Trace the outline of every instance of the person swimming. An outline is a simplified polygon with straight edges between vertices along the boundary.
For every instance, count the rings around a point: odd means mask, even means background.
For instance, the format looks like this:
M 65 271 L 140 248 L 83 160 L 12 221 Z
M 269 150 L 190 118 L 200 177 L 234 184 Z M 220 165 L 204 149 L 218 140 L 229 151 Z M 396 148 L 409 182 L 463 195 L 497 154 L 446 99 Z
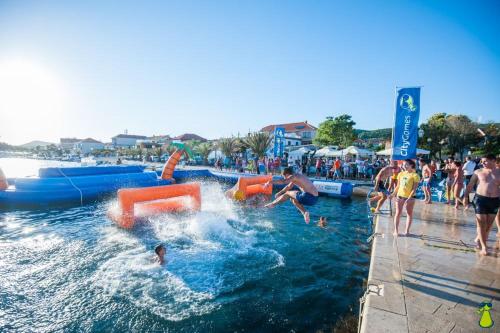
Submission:
M 303 216 L 306 223 L 310 223 L 310 214 L 303 206 L 313 206 L 317 202 L 319 193 L 313 183 L 305 176 L 301 174 L 295 174 L 291 167 L 288 167 L 283 170 L 282 175 L 285 179 L 270 181 L 265 186 L 270 186 L 273 184 L 287 184 L 284 188 L 275 195 L 276 200 L 264 206 L 267 208 L 272 208 L 281 203 L 289 199 L 295 207 L 300 211 Z M 295 186 L 299 187 L 300 191 L 291 189 Z
M 322 228 L 326 228 L 327 224 L 327 222 L 326 217 L 322 217 L 324 216 L 320 217 L 319 221 L 318 222 L 318 226 Z
M 156 246 L 154 250 L 157 256 L 156 260 L 157 260 L 160 265 L 164 265 L 166 262 L 164 256 L 165 258 L 166 253 L 166 249 L 164 245 L 162 244 L 160 244 Z

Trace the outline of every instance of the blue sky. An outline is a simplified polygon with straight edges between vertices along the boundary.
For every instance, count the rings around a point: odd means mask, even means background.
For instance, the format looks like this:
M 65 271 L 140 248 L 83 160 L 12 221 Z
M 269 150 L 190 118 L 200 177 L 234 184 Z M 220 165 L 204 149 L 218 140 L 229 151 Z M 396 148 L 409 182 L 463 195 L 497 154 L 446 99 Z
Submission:
M 307 120 L 316 125 L 328 116 L 349 113 L 361 129 L 391 128 L 394 108 L 394 86 L 422 85 L 421 121 L 438 112 L 466 114 L 474 120 L 499 121 L 500 73 L 500 1 L 139 1 L 0 1 L 0 71 L 10 69 L 10 75 L 3 78 L 3 97 L 0 89 L 0 140 L 17 144 L 36 139 L 56 141 L 61 137 L 92 137 L 105 141 L 126 129 L 132 134 L 179 134 L 191 132 L 210 138 L 247 133 L 269 124 Z M 23 72 L 22 80 L 10 83 L 19 72 Z M 23 80 L 34 81 L 25 86 Z

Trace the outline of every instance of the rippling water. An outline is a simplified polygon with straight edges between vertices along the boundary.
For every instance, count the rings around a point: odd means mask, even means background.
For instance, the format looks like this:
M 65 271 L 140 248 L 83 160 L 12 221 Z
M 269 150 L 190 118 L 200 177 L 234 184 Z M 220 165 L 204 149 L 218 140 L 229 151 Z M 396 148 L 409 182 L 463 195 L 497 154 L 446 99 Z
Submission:
M 61 210 L 0 213 L 0 331 L 78 331 L 97 332 L 108 331 L 235 332 L 315 331 L 332 327 L 340 315 L 356 311 L 369 261 L 366 239 L 366 208 L 363 200 L 346 201 L 322 198 L 312 210 L 313 216 L 324 215 L 330 220 L 327 230 L 304 224 L 301 217 L 289 203 L 272 210 L 238 206 L 224 199 L 222 185 L 207 182 L 202 188 L 202 211 L 193 215 L 167 215 L 150 219 L 130 231 L 119 229 L 104 215 L 112 202 L 107 202 Z M 161 241 L 167 246 L 167 266 L 162 268 L 153 262 L 153 247 Z

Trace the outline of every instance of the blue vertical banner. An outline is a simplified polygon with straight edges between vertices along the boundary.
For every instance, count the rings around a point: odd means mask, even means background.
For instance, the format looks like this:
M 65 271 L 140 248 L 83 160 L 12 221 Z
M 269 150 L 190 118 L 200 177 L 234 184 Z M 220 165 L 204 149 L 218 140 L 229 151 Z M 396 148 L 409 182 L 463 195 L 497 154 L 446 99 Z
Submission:
M 285 132 L 285 128 L 280 127 L 276 127 L 274 133 L 274 157 L 283 157 L 284 150 Z
M 418 125 L 420 110 L 420 87 L 416 87 L 414 88 L 397 88 L 396 93 L 396 107 L 394 119 L 394 124 L 392 136 L 392 160 L 416 159 L 418 135 Z

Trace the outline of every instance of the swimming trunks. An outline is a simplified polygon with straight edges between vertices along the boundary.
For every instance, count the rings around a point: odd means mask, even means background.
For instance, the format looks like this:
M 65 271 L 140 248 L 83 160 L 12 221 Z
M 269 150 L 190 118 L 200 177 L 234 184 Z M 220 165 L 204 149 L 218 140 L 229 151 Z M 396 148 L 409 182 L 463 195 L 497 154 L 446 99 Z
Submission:
M 476 194 L 473 200 L 473 204 L 475 208 L 475 213 L 479 215 L 488 214 L 494 215 L 498 212 L 500 205 L 500 198 L 498 197 L 488 197 Z
M 318 197 L 311 194 L 307 192 L 302 192 L 298 194 L 297 194 L 296 198 L 299 203 L 303 205 L 310 206 L 316 204 Z
M 422 184 L 423 187 L 430 187 L 430 178 L 424 178 Z
M 391 193 L 387 190 L 383 181 L 379 181 L 378 184 L 378 192 L 380 192 L 388 195 L 389 194 Z

